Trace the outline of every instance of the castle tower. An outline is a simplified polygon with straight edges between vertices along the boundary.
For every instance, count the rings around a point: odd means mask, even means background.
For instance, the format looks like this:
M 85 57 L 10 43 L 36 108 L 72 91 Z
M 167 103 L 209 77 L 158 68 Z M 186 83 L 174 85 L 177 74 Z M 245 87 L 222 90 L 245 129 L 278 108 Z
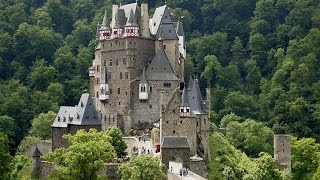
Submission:
M 36 146 L 34 151 L 32 155 L 32 168 L 31 173 L 32 179 L 38 179 L 40 177 L 41 165 L 41 158 L 40 160 L 41 155 L 42 155 L 37 146 Z
M 139 25 L 137 24 L 137 20 L 135 14 L 134 14 L 132 9 L 131 9 L 129 17 L 125 26 L 125 37 L 138 37 L 139 35 Z
M 180 117 L 189 117 L 191 112 L 190 110 L 190 106 L 187 94 L 186 88 L 184 88 L 183 91 L 181 100 L 180 109 Z
M 110 38 L 111 34 L 111 30 L 110 25 L 107 19 L 107 13 L 105 9 L 105 13 L 104 16 L 103 21 L 99 30 L 99 40 L 102 41 L 103 41 Z
M 291 174 L 291 136 L 286 134 L 276 134 L 278 135 L 274 135 L 274 157 L 277 162 L 278 166 L 279 169 L 288 171 L 289 174 Z

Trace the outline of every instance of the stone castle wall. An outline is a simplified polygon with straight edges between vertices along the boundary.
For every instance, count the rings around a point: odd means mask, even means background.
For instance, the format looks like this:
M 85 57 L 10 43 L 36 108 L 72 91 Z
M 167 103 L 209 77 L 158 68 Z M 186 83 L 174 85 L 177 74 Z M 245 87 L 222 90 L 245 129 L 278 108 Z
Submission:
M 277 134 L 279 135 L 274 135 L 274 157 L 278 164 L 279 169 L 282 170 L 287 170 L 290 174 L 291 172 L 291 136 L 286 134 Z
M 165 170 L 167 170 L 170 168 L 169 165 L 169 161 L 177 161 L 181 160 L 183 164 L 184 167 L 189 168 L 190 166 L 190 150 L 189 148 L 179 149 L 161 148 L 161 161 L 164 165 L 165 166 Z

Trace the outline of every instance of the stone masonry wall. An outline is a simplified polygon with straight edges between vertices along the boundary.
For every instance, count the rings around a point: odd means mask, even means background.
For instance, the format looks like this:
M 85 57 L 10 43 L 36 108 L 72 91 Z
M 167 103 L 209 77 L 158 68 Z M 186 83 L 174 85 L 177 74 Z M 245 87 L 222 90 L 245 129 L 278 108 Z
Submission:
M 190 166 L 190 149 L 187 148 L 183 149 L 171 149 L 161 148 L 161 161 L 164 165 L 165 166 L 165 170 L 168 170 L 169 168 L 169 161 L 175 161 L 179 160 L 179 159 L 183 161 L 183 166 L 187 168 L 191 167 Z

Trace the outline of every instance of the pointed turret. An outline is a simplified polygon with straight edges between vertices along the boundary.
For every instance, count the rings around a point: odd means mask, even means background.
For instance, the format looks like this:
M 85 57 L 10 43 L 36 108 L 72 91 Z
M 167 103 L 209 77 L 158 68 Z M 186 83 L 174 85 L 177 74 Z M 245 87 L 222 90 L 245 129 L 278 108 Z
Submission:
M 40 173 L 41 163 L 40 156 L 42 155 L 37 146 L 37 144 L 32 155 L 32 164 L 31 175 L 32 179 L 38 179 L 40 177 Z
M 189 81 L 189 88 L 191 84 L 192 85 L 190 91 L 190 93 L 188 95 L 191 109 L 194 114 L 203 114 L 205 113 L 203 109 L 202 103 L 203 101 L 202 96 L 201 94 L 199 85 L 198 80 L 196 77 L 191 83 Z
M 178 21 L 176 24 L 176 31 L 179 41 L 179 49 L 180 57 L 185 58 L 186 58 L 186 47 L 185 38 L 183 26 L 182 22 Z
M 103 41 L 110 38 L 111 34 L 111 30 L 110 25 L 107 18 L 107 13 L 105 9 L 105 12 L 102 23 L 99 30 L 100 30 L 100 41 Z
M 99 97 L 100 101 L 105 101 L 109 99 L 109 87 L 108 80 L 107 71 L 106 67 L 102 69 L 101 74 L 100 89 L 100 93 Z
M 186 88 L 184 88 L 183 91 L 181 98 L 180 111 L 180 117 L 189 117 L 190 115 L 190 105 L 187 94 Z
M 137 19 L 132 9 L 130 11 L 129 17 L 126 23 L 125 28 L 125 36 L 128 37 L 135 37 L 139 36 L 139 25 L 137 23 Z
M 115 23 L 113 27 L 113 37 L 115 38 L 119 38 L 122 33 L 121 20 L 121 18 L 120 11 L 118 11 L 115 18 Z
M 140 77 L 142 77 L 139 84 L 139 99 L 142 100 L 147 100 L 148 98 L 148 84 L 146 80 L 146 72 L 144 67 L 142 74 L 142 76 Z

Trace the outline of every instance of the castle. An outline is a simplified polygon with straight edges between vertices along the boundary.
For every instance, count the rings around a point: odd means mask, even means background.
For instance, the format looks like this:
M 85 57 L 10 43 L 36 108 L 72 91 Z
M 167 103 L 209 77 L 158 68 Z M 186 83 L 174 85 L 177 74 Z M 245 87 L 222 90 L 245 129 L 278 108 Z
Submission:
M 161 138 L 160 142 L 163 142 L 163 137 L 170 136 L 183 136 L 187 137 L 190 147 L 191 155 L 200 155 L 207 160 L 209 156 L 208 149 L 209 118 L 210 104 L 208 100 L 203 100 L 198 83 L 198 79 L 190 79 L 188 87 L 185 86 L 184 73 L 184 62 L 186 55 L 186 50 L 183 26 L 181 22 L 173 22 L 169 9 L 166 5 L 156 8 L 152 18 L 149 18 L 148 9 L 148 4 L 142 3 L 140 7 L 137 3 L 122 5 L 124 6 L 113 5 L 112 10 L 112 19 L 110 23 L 105 12 L 102 23 L 98 25 L 96 38 L 95 57 L 89 70 L 90 82 L 90 94 L 92 95 L 94 104 L 102 122 L 102 130 L 110 126 L 118 126 L 126 135 L 132 129 L 145 129 L 160 123 L 161 131 Z M 210 99 L 210 94 L 207 90 L 207 98 Z
M 168 169 L 168 162 L 186 158 L 184 162 L 187 166 L 191 156 L 203 161 L 209 159 L 208 141 L 209 135 L 209 123 L 210 101 L 202 98 L 197 78 L 191 78 L 186 87 L 184 77 L 184 62 L 186 55 L 186 50 L 184 32 L 182 22 L 173 22 L 169 9 L 166 5 L 156 8 L 153 17 L 149 19 L 148 5 L 143 2 L 139 8 L 138 2 L 121 6 L 112 5 L 112 18 L 110 24 L 105 11 L 102 23 L 98 24 L 96 37 L 95 56 L 89 69 L 90 85 L 90 94 L 83 94 L 77 106 L 73 107 L 61 106 L 52 127 L 52 149 L 68 146 L 67 141 L 61 137 L 65 134 L 75 134 L 78 129 L 85 129 L 94 128 L 103 130 L 110 126 L 117 126 L 127 135 L 131 129 L 142 130 L 160 126 L 160 142 L 163 149 L 163 162 Z M 206 90 L 206 97 L 210 100 L 210 91 Z M 178 155 L 181 149 L 180 144 L 184 144 L 182 152 Z

